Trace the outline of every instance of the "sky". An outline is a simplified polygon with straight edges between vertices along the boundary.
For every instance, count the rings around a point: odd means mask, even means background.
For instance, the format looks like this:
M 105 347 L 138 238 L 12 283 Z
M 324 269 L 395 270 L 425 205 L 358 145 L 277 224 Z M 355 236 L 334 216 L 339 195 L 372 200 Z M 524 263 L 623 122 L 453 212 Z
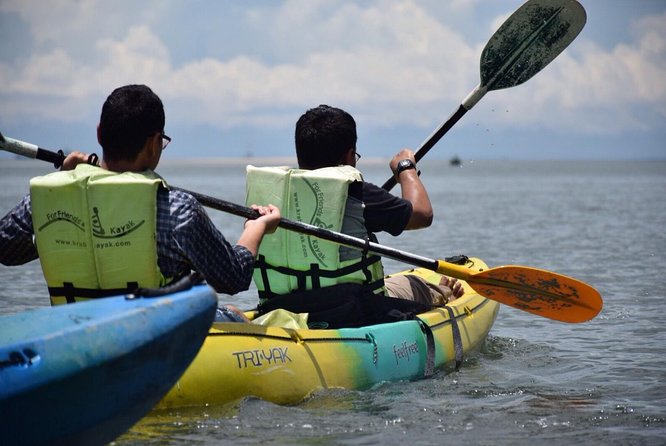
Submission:
M 162 98 L 167 116 L 165 132 L 174 139 L 163 158 L 271 156 L 293 156 L 293 125 L 305 110 L 323 103 L 343 108 L 356 118 L 359 133 L 358 150 L 364 157 L 389 158 L 403 147 L 417 149 L 455 110 L 480 81 L 480 54 L 501 23 L 524 2 L 517 0 L 364 0 L 209 1 L 133 0 L 0 0 L 0 133 L 51 149 L 99 151 L 95 130 L 102 104 L 113 88 L 130 83 L 147 84 Z M 487 93 L 438 143 L 427 157 L 444 160 L 456 155 L 464 159 L 666 159 L 666 0 L 580 0 L 587 13 L 587 23 L 577 39 L 549 65 L 522 85 Z

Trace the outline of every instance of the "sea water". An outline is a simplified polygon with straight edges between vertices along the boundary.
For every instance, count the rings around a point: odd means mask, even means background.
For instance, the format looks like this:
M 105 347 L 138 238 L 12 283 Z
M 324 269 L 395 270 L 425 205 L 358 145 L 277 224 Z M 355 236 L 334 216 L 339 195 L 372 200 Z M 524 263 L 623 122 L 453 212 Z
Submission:
M 510 445 L 520 444 L 559 445 L 579 444 L 666 445 L 666 161 L 465 161 L 461 167 L 450 167 L 446 161 L 426 160 L 419 164 L 434 207 L 435 221 L 430 228 L 397 236 L 380 235 L 380 244 L 436 259 L 458 254 L 481 257 L 490 267 L 508 264 L 530 266 L 573 276 L 599 289 L 605 304 L 598 318 L 584 324 L 564 324 L 503 306 L 482 350 L 466 358 L 458 371 L 415 382 L 384 383 L 368 391 L 324 390 L 296 406 L 280 406 L 252 398 L 221 407 L 204 407 L 152 413 L 114 443 L 121 445 L 155 444 L 166 445 L 207 444 L 417 445 L 437 444 Z M 171 184 L 238 203 L 244 202 L 244 164 L 221 161 L 166 161 L 157 169 Z M 15 312 L 49 304 L 38 262 L 18 267 L 0 267 L 0 313 Z M 6 213 L 27 191 L 29 177 L 53 170 L 46 164 L 35 161 L 0 159 L 0 215 Z M 231 242 L 235 242 L 242 229 L 243 219 L 212 210 L 211 218 Z M 362 160 L 359 165 L 368 180 L 382 185 L 389 173 L 386 164 Z M 219 295 L 219 299 L 248 309 L 256 304 L 255 287 L 236 296 Z M 386 272 L 394 272 L 410 266 L 387 259 Z

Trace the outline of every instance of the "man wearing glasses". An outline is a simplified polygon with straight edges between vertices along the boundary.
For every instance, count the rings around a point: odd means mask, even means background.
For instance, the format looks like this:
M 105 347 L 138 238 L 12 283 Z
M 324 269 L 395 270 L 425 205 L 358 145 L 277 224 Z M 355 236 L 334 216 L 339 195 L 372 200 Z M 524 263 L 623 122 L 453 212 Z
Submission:
M 338 108 L 321 105 L 309 110 L 300 117 L 295 127 L 295 143 L 299 169 L 248 167 L 247 198 L 250 203 L 261 197 L 279 206 L 286 217 L 376 242 L 375 232 L 384 231 L 396 236 L 404 231 L 429 227 L 434 213 L 427 192 L 416 171 L 414 152 L 408 149 L 401 150 L 390 162 L 390 167 L 401 188 L 401 198 L 365 181 L 355 166 L 360 157 L 356 149 L 357 138 L 356 123 L 350 114 Z M 337 297 L 341 291 L 339 285 L 358 284 L 362 295 L 386 293 L 390 296 L 415 300 L 424 304 L 443 303 L 462 294 L 462 286 L 453 279 L 444 278 L 441 286 L 432 288 L 418 278 L 416 288 L 408 283 L 395 285 L 393 278 L 385 283 L 381 260 L 378 256 L 319 240 L 289 234 L 279 229 L 275 234 L 265 238 L 260 250 L 254 277 L 261 303 L 266 308 L 272 308 L 281 297 L 312 291 L 312 298 L 320 297 L 329 292 Z
M 0 262 L 6 265 L 21 265 L 39 257 L 49 290 L 52 304 L 70 303 L 83 299 L 116 295 L 141 287 L 164 286 L 197 270 L 217 292 L 232 294 L 247 289 L 251 281 L 255 255 L 264 234 L 274 231 L 281 217 L 276 206 L 254 206 L 263 216 L 247 223 L 236 245 L 231 245 L 215 227 L 203 208 L 190 194 L 177 190 L 170 190 L 163 179 L 154 173 L 163 151 L 172 139 L 164 133 L 165 115 L 161 99 L 146 85 L 128 85 L 116 89 L 109 95 L 102 108 L 97 134 L 103 153 L 100 166 L 85 153 L 73 152 L 65 160 L 62 171 L 32 179 L 29 194 L 0 221 Z

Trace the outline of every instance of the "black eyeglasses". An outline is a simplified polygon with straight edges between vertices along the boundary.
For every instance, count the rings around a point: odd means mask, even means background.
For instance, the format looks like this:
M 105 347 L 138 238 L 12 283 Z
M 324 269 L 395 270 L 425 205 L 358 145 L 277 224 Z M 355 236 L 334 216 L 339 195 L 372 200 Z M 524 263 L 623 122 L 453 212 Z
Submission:
M 357 162 L 361 159 L 361 155 L 357 152 L 355 151 L 356 162 Z
M 162 131 L 161 135 L 162 141 L 162 150 L 166 149 L 166 148 L 169 144 L 171 142 L 171 138 L 164 133 Z

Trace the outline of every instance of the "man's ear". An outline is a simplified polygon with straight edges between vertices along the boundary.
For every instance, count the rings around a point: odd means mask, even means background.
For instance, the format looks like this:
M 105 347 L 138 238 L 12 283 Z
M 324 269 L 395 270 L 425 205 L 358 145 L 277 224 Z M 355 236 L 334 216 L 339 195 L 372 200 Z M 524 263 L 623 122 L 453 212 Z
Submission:
M 342 159 L 342 164 L 345 165 L 354 166 L 355 164 L 355 149 L 356 148 L 352 147 L 346 151 Z
M 143 151 L 147 151 L 148 154 L 152 157 L 157 155 L 162 149 L 162 143 L 161 134 L 157 133 L 157 134 L 151 136 L 146 139 L 144 146 Z
M 97 128 L 97 140 L 99 145 L 101 146 L 101 135 L 100 126 L 98 123 Z

